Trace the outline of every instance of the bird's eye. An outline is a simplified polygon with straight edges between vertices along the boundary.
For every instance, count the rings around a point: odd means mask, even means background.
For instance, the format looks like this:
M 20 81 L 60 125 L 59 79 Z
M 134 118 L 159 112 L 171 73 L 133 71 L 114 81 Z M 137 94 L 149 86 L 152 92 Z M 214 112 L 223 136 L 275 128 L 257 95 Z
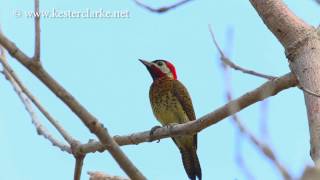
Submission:
M 159 66 L 162 66 L 163 64 L 164 63 L 160 61 L 156 64 Z

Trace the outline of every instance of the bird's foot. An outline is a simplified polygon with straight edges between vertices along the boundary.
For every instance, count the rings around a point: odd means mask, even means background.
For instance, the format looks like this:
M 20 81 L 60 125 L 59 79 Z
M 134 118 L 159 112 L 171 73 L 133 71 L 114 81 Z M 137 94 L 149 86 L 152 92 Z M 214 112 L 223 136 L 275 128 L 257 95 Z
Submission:
M 152 142 L 154 140 L 153 137 L 154 132 L 158 129 L 162 127 L 160 126 L 155 126 L 151 128 L 150 132 L 149 136 L 150 135 L 149 143 L 150 142 Z M 161 142 L 160 141 L 160 139 L 158 139 L 157 143 Z

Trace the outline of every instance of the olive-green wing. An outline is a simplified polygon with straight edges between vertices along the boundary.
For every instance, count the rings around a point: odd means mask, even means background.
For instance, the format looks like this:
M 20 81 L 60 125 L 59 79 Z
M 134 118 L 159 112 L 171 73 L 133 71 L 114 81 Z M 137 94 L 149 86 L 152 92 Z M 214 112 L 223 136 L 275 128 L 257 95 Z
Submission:
M 190 121 L 196 120 L 195 112 L 194 111 L 192 101 L 189 94 L 187 90 L 181 82 L 177 80 L 174 80 L 173 82 L 173 86 L 172 91 L 173 89 L 173 95 L 177 98 L 183 109 L 186 113 Z M 195 133 L 194 140 L 194 144 L 197 149 L 197 136 Z
M 190 121 L 195 120 L 196 118 L 192 103 L 190 96 L 187 90 L 181 82 L 177 80 L 176 80 L 174 81 L 173 82 L 173 94 L 178 100 L 183 108 L 183 109 L 186 113 Z

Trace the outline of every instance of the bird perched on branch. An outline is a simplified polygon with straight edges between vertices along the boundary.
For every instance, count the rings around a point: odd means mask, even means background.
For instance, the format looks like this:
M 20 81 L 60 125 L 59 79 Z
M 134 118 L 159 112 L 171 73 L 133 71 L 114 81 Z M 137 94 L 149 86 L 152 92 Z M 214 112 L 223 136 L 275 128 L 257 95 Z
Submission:
M 149 95 L 152 108 L 154 114 L 158 121 L 164 126 L 170 126 L 170 124 L 185 123 L 196 119 L 191 99 L 187 90 L 181 82 L 177 80 L 177 76 L 175 68 L 172 63 L 165 60 L 157 60 L 150 62 L 143 60 L 139 59 L 146 67 L 153 79 L 153 82 L 150 88 Z M 181 154 L 184 167 L 187 174 L 190 180 L 196 180 L 196 177 L 201 180 L 202 176 L 201 173 L 201 169 L 198 157 L 196 152 L 197 150 L 197 134 L 191 134 L 189 135 L 185 135 L 172 138 L 174 142 L 179 149 Z M 152 128 L 151 133 L 155 130 Z

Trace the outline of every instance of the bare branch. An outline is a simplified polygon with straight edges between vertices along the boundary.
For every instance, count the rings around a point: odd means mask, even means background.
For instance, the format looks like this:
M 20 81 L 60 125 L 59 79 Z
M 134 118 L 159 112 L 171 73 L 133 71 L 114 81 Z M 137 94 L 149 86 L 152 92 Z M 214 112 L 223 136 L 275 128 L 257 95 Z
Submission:
M 75 155 L 76 162 L 75 165 L 74 176 L 74 180 L 80 180 L 81 176 L 82 169 L 83 165 L 83 160 L 84 162 L 85 155 L 81 155 L 83 154 L 79 155 Z
M 44 108 L 38 100 L 25 86 L 21 81 L 13 70 L 8 63 L 1 58 L 0 59 L 1 63 L 5 69 L 7 73 L 11 74 L 10 75 L 17 84 L 21 89 L 22 91 L 32 102 L 39 110 L 49 121 L 58 131 L 69 144 L 70 145 L 77 141 L 62 127 L 56 119 L 52 117 L 48 111 Z
M 226 94 L 226 101 L 228 102 L 232 100 L 232 96 L 231 91 L 232 87 L 231 82 L 231 77 L 230 75 L 228 66 L 224 63 L 223 58 L 224 57 L 225 57 L 224 53 L 215 39 L 213 32 L 210 25 L 209 24 L 209 29 L 213 38 L 213 40 L 216 45 L 216 46 L 220 53 L 220 55 L 218 58 L 219 62 L 221 62 L 221 67 L 223 74 L 224 82 L 226 91 L 225 96 Z M 246 165 L 245 161 L 243 158 L 241 151 L 241 143 L 244 135 L 245 134 L 238 129 L 239 130 L 237 133 L 235 140 L 235 159 L 238 166 L 241 170 L 248 180 L 253 180 L 255 179 L 250 170 Z M 227 37 L 228 39 L 228 46 L 227 52 L 231 53 L 231 50 L 233 38 L 233 31 L 228 31 Z M 233 121 L 238 118 L 237 114 L 233 114 L 230 119 Z
M 221 61 L 226 65 L 234 69 L 242 72 L 248 74 L 263 78 L 270 80 L 276 78 L 275 76 L 266 75 L 258 72 L 252 71 L 254 70 L 249 70 L 241 67 L 232 62 L 224 53 L 217 42 L 212 29 L 210 25 L 209 26 L 209 30 L 213 41 L 216 47 L 219 52 Z
M 101 172 L 88 172 L 89 176 L 90 176 L 90 180 L 131 180 L 129 179 L 124 177 L 116 176 L 109 175 L 105 173 Z
M 172 5 L 168 6 L 166 6 L 158 8 L 153 8 L 143 3 L 139 0 L 134 0 L 136 4 L 145 9 L 149 10 L 150 12 L 159 13 L 163 13 L 173 9 L 177 7 L 187 3 L 188 2 L 193 1 L 191 0 L 183 0 L 176 3 Z
M 262 154 L 263 154 L 272 162 L 282 175 L 285 180 L 290 180 L 293 178 L 292 177 L 289 172 L 279 161 L 276 157 L 274 153 L 270 147 L 266 144 L 261 141 L 251 132 L 242 124 L 239 118 L 235 113 L 232 117 L 233 120 L 236 125 L 239 129 L 241 133 L 248 137 L 248 138 L 256 147 L 256 148 L 260 150 Z M 229 101 L 233 100 L 232 99 L 231 89 L 227 89 L 227 93 L 226 95 Z
M 52 144 L 52 145 L 57 147 L 63 151 L 65 151 L 69 153 L 71 153 L 71 149 L 70 146 L 63 143 L 53 137 L 49 132 L 41 123 L 38 117 L 34 111 L 32 107 L 32 105 L 28 98 L 29 97 L 26 97 L 18 83 L 15 80 L 11 75 L 5 68 L 3 72 L 7 80 L 10 82 L 14 89 L 17 94 L 24 105 L 31 118 L 32 122 L 35 126 L 38 134 L 49 140 Z M 7 61 L 6 60 L 4 54 L 2 54 L 0 58 L 0 60 L 2 63 Z
M 240 97 L 236 99 L 231 101 L 212 112 L 205 115 L 197 120 L 182 124 L 178 124 L 171 127 L 164 127 L 156 129 L 153 134 L 151 139 L 150 134 L 150 131 L 139 132 L 128 135 L 120 136 L 113 136 L 114 140 L 121 146 L 128 145 L 137 144 L 145 142 L 150 142 L 150 140 L 157 140 L 170 137 L 183 135 L 197 133 L 206 128 L 220 121 L 229 116 L 234 114 L 247 107 L 257 102 L 265 99 L 276 94 L 285 89 L 296 86 L 297 82 L 296 77 L 290 73 L 275 79 L 270 80 L 265 83 L 256 89 L 246 93 Z M 91 141 L 88 143 L 80 146 L 80 151 L 84 153 L 94 152 L 99 151 L 101 152 L 109 148 L 95 141 Z
M 1 46 L 1 56 L 0 60 L 5 70 L 5 74 L 7 78 L 15 88 L 20 88 L 21 94 L 25 95 L 29 98 L 26 98 L 27 100 L 30 99 L 32 102 L 49 121 L 58 131 L 64 138 L 69 144 L 71 146 L 71 150 L 69 146 L 68 145 L 68 150 L 67 152 L 74 154 L 76 161 L 74 176 L 74 180 L 80 180 L 83 163 L 83 162 L 85 155 L 78 152 L 79 148 L 79 142 L 72 137 L 58 122 L 58 121 L 53 118 L 45 109 L 36 98 L 23 84 L 10 66 L 5 59 L 4 49 Z M 38 130 L 39 127 L 43 129 L 42 125 L 39 123 L 41 122 L 37 120 L 34 124 Z M 47 138 L 51 141 L 57 141 L 51 138 Z M 44 133 L 39 133 L 39 129 L 38 131 L 39 135 Z M 48 131 L 45 129 L 41 131 Z M 55 144 L 57 143 L 53 142 L 51 143 Z M 34 115 L 36 114 L 33 111 Z
M 285 180 L 291 180 L 292 176 L 290 175 L 288 170 L 279 162 L 271 148 L 260 140 L 248 129 L 242 124 L 237 114 L 234 114 L 231 116 L 233 121 L 242 134 L 246 136 L 250 141 L 252 143 L 256 146 L 257 149 L 271 161 L 277 169 L 282 175 Z M 225 91 L 226 89 L 225 95 L 227 99 L 227 101 L 232 101 L 233 98 L 232 91 L 231 79 L 227 66 L 222 66 L 224 80 L 225 86 Z M 209 25 L 209 27 L 210 31 L 217 47 L 221 53 L 220 52 L 221 57 L 220 59 L 225 56 L 222 51 L 219 47 L 217 42 L 216 42 L 211 29 Z M 238 107 L 230 107 L 229 111 L 233 111 L 234 110 L 230 108 L 233 108 L 238 109 Z
M 33 59 L 36 61 L 40 61 L 40 19 L 39 4 L 39 0 L 34 0 L 34 4 L 35 8 L 34 13 L 35 11 L 34 15 L 35 14 L 34 20 L 35 24 L 35 44 L 34 55 Z
M 15 58 L 22 64 L 31 72 L 41 81 L 62 101 L 73 111 L 92 133 L 94 133 L 99 139 L 101 143 L 108 147 L 108 150 L 113 157 L 120 166 L 127 174 L 131 179 L 143 180 L 147 179 L 144 176 L 135 166 L 124 153 L 119 146 L 110 135 L 105 127 L 100 123 L 96 117 L 95 117 L 84 107 L 67 91 L 45 71 L 41 64 L 37 61 L 30 61 L 30 58 L 27 56 L 12 42 L 1 33 L 0 34 L 0 43 L 9 53 L 9 54 Z

